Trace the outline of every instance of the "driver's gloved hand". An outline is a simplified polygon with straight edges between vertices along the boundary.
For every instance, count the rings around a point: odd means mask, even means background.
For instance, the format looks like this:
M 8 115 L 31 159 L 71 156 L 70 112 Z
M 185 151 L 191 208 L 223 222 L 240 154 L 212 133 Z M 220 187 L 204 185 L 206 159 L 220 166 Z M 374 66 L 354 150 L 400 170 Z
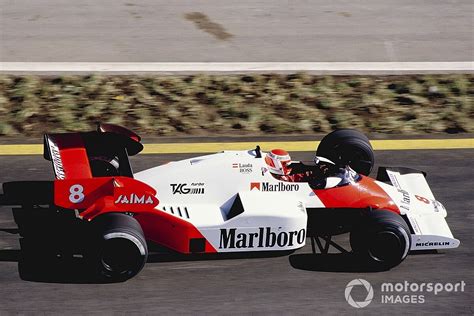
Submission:
M 322 175 L 324 175 L 328 174 L 328 173 L 330 169 L 328 165 L 324 163 L 320 163 L 319 165 L 319 169 Z
M 308 181 L 309 186 L 313 189 L 324 189 L 326 186 L 326 178 L 313 178 Z
M 290 175 L 304 173 L 306 170 L 307 172 L 307 166 L 306 166 L 300 162 L 294 162 L 290 164 L 289 163 L 288 168 L 291 168 Z

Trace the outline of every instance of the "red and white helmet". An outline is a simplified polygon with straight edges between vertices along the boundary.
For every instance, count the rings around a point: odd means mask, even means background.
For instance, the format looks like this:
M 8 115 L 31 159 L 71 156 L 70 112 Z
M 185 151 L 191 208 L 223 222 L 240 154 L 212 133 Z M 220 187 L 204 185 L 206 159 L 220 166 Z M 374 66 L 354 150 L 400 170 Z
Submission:
M 270 172 L 274 174 L 281 175 L 288 175 L 291 169 L 287 167 L 291 162 L 291 158 L 287 151 L 280 149 L 274 149 L 270 152 L 266 154 L 265 161 L 268 166 Z

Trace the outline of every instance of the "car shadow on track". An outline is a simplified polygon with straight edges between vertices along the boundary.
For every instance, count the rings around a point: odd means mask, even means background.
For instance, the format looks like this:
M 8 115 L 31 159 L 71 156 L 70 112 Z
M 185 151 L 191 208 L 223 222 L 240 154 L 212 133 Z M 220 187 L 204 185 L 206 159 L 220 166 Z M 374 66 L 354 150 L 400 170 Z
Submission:
M 0 262 L 17 262 L 19 277 L 25 281 L 47 283 L 86 284 L 111 283 L 91 276 L 93 275 L 85 262 L 82 258 L 71 258 L 67 259 L 61 258 L 24 258 L 21 250 L 6 249 L 0 251 Z M 327 254 L 323 255 L 319 254 L 305 253 L 307 254 L 293 254 L 289 256 L 289 262 L 293 268 L 301 270 L 314 271 L 337 272 L 374 272 L 355 261 L 351 254 Z M 164 262 L 172 262 L 220 260 L 239 259 L 250 259 L 266 258 L 287 256 L 291 253 L 283 252 L 245 253 L 219 254 L 199 254 L 185 255 L 169 252 L 154 252 L 149 255 L 147 262 L 149 264 Z
M 292 267 L 296 269 L 309 271 L 332 272 L 346 272 L 350 273 L 373 272 L 380 272 L 389 270 L 375 266 L 369 265 L 365 262 L 360 260 L 351 252 L 346 253 L 332 253 L 324 254 L 314 253 L 294 254 L 289 256 L 289 261 Z M 435 255 L 439 253 L 436 251 L 431 250 L 427 251 L 410 251 L 409 255 L 426 255 L 424 254 Z
M 152 251 L 148 257 L 147 264 L 166 262 L 203 261 L 212 260 L 245 259 L 271 258 L 276 257 L 289 256 L 289 262 L 292 267 L 299 270 L 326 272 L 350 272 L 354 273 L 367 272 L 379 272 L 384 270 L 368 267 L 365 263 L 361 262 L 351 253 L 330 253 L 326 254 L 304 253 L 299 253 L 295 254 L 294 251 L 278 252 L 256 252 L 240 253 L 218 254 L 196 254 L 186 255 L 175 253 L 165 249 L 151 249 Z M 77 257 L 67 258 L 63 258 L 26 257 L 22 251 L 17 249 L 4 249 L 0 251 L 0 262 L 18 262 L 18 274 L 22 280 L 34 282 L 51 283 L 84 284 L 111 283 L 105 280 L 92 277 L 94 274 L 83 258 Z
M 292 267 L 296 269 L 309 271 L 332 272 L 379 272 L 384 270 L 372 268 L 374 267 L 369 267 L 358 259 L 351 253 L 338 253 L 320 254 L 306 253 L 304 254 L 296 254 L 289 256 L 289 261 Z
M 19 276 L 22 280 L 27 281 L 47 283 L 59 283 L 82 284 L 87 284 L 106 283 L 106 282 L 92 278 L 87 266 L 82 258 L 71 258 L 67 260 L 60 258 L 43 258 L 39 257 L 35 258 L 25 258 L 21 250 L 15 249 L 5 249 L 0 251 L 0 262 L 17 262 Z
M 17 262 L 19 276 L 22 280 L 26 281 L 46 283 L 85 284 L 112 283 L 112 282 L 94 277 L 94 273 L 83 258 L 77 257 L 68 258 L 36 256 L 35 257 L 25 256 L 21 249 L 4 249 L 0 251 L 0 262 Z M 212 260 L 243 259 L 251 259 L 287 256 L 295 251 L 279 252 L 273 252 L 218 254 L 197 254 L 185 255 L 164 250 L 158 248 L 159 252 L 151 252 L 148 257 L 147 264 L 166 262 L 201 261 Z

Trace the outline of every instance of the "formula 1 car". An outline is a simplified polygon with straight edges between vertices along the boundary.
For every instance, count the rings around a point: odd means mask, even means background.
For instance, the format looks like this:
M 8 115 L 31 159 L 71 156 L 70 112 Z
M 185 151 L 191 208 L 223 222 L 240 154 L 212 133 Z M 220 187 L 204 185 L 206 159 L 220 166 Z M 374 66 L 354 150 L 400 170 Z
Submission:
M 68 257 L 80 254 L 100 277 L 110 280 L 125 280 L 137 274 L 147 262 L 149 244 L 156 244 L 182 254 L 276 251 L 291 251 L 304 247 L 307 237 L 316 242 L 321 252 L 327 252 L 329 244 L 342 249 L 330 240 L 332 236 L 349 232 L 352 252 L 356 257 L 377 268 L 389 269 L 401 263 L 411 250 L 458 248 L 460 241 L 454 238 L 445 220 L 446 208 L 434 198 L 423 172 L 407 168 L 379 167 L 377 180 L 367 177 L 374 165 L 374 155 L 368 138 L 358 131 L 346 129 L 334 131 L 323 138 L 315 154 L 331 166 L 322 177 L 291 182 L 275 178 L 269 171 L 260 147 L 243 151 L 225 151 L 169 163 L 133 174 L 128 157 L 139 153 L 143 148 L 140 137 L 126 128 L 109 124 L 101 124 L 96 131 L 44 135 L 44 158 L 52 162 L 55 181 L 25 181 L 4 183 L 0 204 L 21 206 L 14 209 L 14 218 L 19 227 L 22 251 L 26 254 L 45 254 L 40 245 L 48 245 L 51 252 L 58 257 Z M 317 166 L 313 163 L 291 162 L 292 172 L 313 172 Z M 327 243 L 321 246 L 320 238 Z

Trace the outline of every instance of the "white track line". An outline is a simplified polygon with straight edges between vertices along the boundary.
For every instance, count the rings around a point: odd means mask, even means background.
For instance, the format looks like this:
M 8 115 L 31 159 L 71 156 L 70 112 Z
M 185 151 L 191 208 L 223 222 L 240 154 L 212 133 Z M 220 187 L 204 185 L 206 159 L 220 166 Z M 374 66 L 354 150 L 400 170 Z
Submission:
M 292 72 L 305 71 L 328 72 L 474 72 L 474 61 L 467 61 L 465 62 L 0 62 L 0 72 L 81 72 L 126 72 L 130 73 L 137 72 L 250 72 Z

